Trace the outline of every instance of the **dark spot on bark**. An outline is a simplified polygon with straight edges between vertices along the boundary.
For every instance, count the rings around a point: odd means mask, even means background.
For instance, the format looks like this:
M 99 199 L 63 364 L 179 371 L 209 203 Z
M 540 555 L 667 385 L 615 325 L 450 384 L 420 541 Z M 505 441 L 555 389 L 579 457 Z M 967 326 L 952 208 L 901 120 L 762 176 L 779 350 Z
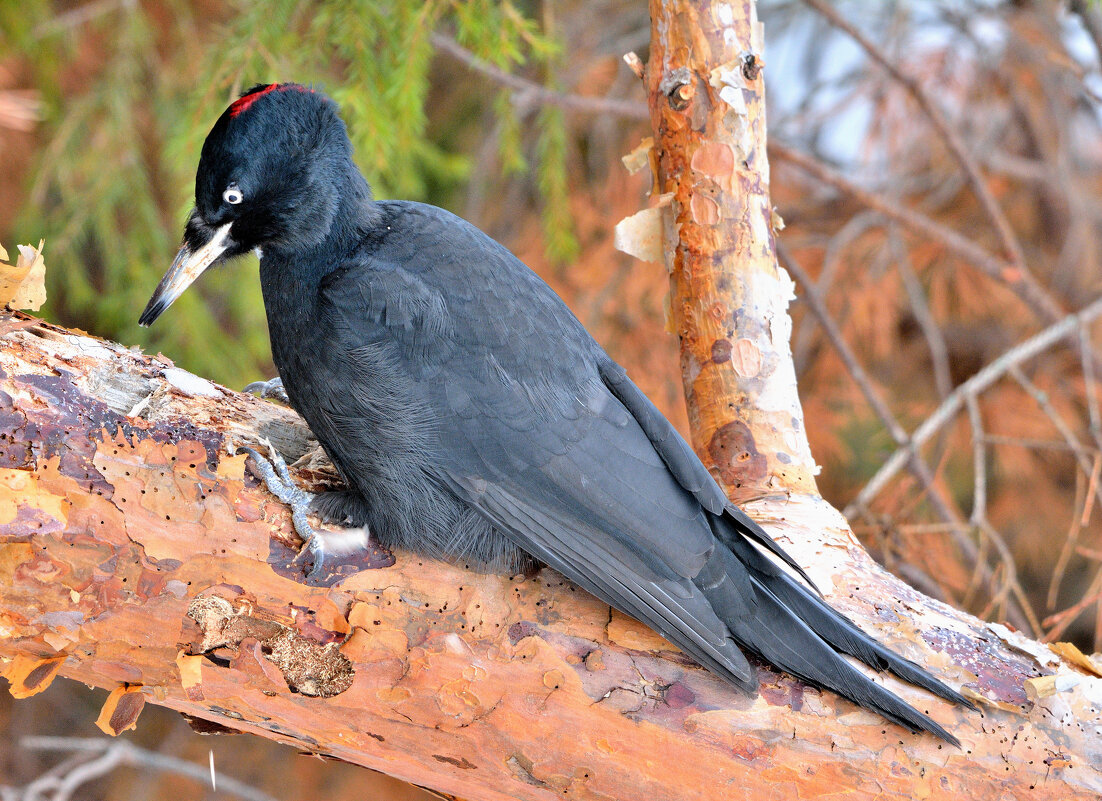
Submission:
M 186 714 L 185 712 L 181 714 L 192 730 L 200 734 L 243 734 L 240 730 L 230 728 L 222 724 Z
M 784 464 L 791 464 L 792 460 L 790 456 L 787 453 L 778 451 L 776 453 L 776 457 L 778 461 Z
M 801 710 L 803 705 L 805 686 L 801 681 L 785 674 L 776 674 L 776 683 L 766 683 L 768 677 L 761 672 L 762 683 L 759 689 L 761 695 L 769 704 L 777 706 L 787 706 L 796 711 Z
M 749 428 L 745 423 L 735 420 L 716 430 L 708 444 L 708 453 L 724 482 L 738 487 L 747 484 L 755 484 L 765 477 L 767 470 L 767 458 L 759 453 Z
M 976 689 L 989 698 L 1010 704 L 1025 705 L 1028 701 L 1024 687 L 1024 681 L 1029 678 L 1052 674 L 1052 670 L 1040 666 L 1032 656 L 1014 650 L 993 634 L 975 630 L 969 634 L 935 626 L 922 632 L 923 639 L 934 649 L 949 654 L 955 663 L 977 675 Z
M 805 687 L 802 683 L 794 682 L 792 686 L 791 699 L 790 703 L 791 707 L 794 711 L 800 711 L 802 708 Z
M 278 575 L 312 587 L 331 587 L 347 577 L 363 570 L 387 568 L 396 563 L 392 552 L 374 542 L 365 550 L 357 550 L 344 556 L 332 558 L 326 565 L 328 569 L 324 575 L 314 576 L 309 575 L 313 565 L 311 561 L 304 559 L 296 561 L 299 555 L 298 547 L 291 546 L 277 539 L 271 539 L 269 553 L 266 561 Z
M 729 361 L 731 356 L 732 346 L 729 340 L 725 339 L 718 339 L 713 342 L 712 349 L 712 361 L 718 364 Z
M 162 574 L 149 570 L 143 569 L 138 579 L 135 591 L 141 598 L 152 598 L 161 595 L 164 587 L 167 582 L 167 578 Z
M 113 731 L 120 733 L 136 722 L 145 704 L 145 696 L 142 692 L 124 693 L 119 699 L 115 709 L 111 715 L 108 724 Z
M 114 553 L 96 566 L 98 567 L 96 568 L 106 575 L 114 575 L 118 568 L 118 561 L 119 557 L 118 553 Z
M 210 708 L 212 712 L 234 720 L 244 720 L 243 716 L 239 713 L 233 710 L 216 705 L 212 705 Z
M 20 504 L 17 508 L 15 517 L 0 528 L 0 542 L 31 542 L 37 537 L 48 535 L 63 535 L 65 531 L 65 525 L 43 510 L 32 506 Z
M 469 762 L 465 757 L 459 758 L 433 754 L 433 758 L 440 762 L 453 765 L 464 770 L 475 769 L 476 767 L 473 763 Z
M 15 382 L 33 389 L 34 393 L 48 404 L 51 414 L 37 430 L 37 457 L 60 456 L 59 472 L 81 483 L 88 483 L 92 491 L 100 491 L 109 499 L 114 489 L 104 481 L 92 463 L 98 441 L 102 441 L 105 431 L 113 433 L 119 429 L 128 439 L 134 434 L 125 417 L 112 411 L 103 403 L 80 392 L 68 374 L 55 376 L 33 375 L 16 376 Z
M 54 661 L 48 661 L 40 664 L 31 670 L 27 675 L 22 683 L 24 688 L 29 690 L 35 688 L 54 673 L 57 667 Z
M 0 467 L 26 468 L 35 466 L 32 448 L 33 434 L 26 431 L 28 423 L 25 413 L 15 408 L 10 395 L 0 392 Z
M 546 786 L 546 783 L 536 778 L 532 773 L 533 761 L 522 754 L 514 754 L 505 762 L 513 771 L 516 777 L 529 784 L 536 786 Z
M 676 682 L 668 687 L 664 694 L 663 699 L 667 705 L 675 709 L 679 709 L 687 706 L 693 703 L 696 699 L 695 693 L 681 682 Z
M 900 623 L 900 618 L 891 607 L 877 603 L 875 606 L 875 610 L 878 617 L 882 620 L 893 623 Z
M 304 745 L 313 748 L 321 747 L 319 741 L 314 738 L 299 731 L 294 730 L 269 719 L 261 725 L 270 731 L 282 734 L 295 741 L 297 745 Z
M 540 630 L 536 624 L 528 621 L 522 621 L 512 624 L 509 628 L 507 633 L 511 643 L 515 645 L 522 639 L 529 636 L 538 635 Z
M 199 442 L 206 454 L 192 453 L 191 462 L 204 455 L 208 470 L 215 471 L 222 452 L 223 436 L 215 431 L 198 428 L 186 420 L 179 418 L 152 423 L 125 416 L 112 410 L 101 401 L 83 393 L 65 372 L 58 376 L 18 375 L 13 381 L 28 387 L 49 406 L 49 416 L 37 422 L 32 415 L 26 419 L 23 436 L 27 441 L 36 443 L 30 465 L 39 457 L 60 456 L 59 471 L 109 498 L 113 496 L 113 488 L 103 480 L 92 461 L 99 443 L 107 436 L 119 435 L 130 441 L 140 438 L 151 438 L 160 443 L 176 444 L 182 441 Z M 6 420 L 0 418 L 0 432 L 10 435 Z
M 760 74 L 764 66 L 761 60 L 754 53 L 748 53 L 743 56 L 742 63 L 742 72 L 745 78 L 752 81 L 756 79 Z
M 681 111 L 687 108 L 693 97 L 692 72 L 687 67 L 681 67 L 668 72 L 662 79 L 659 85 L 659 90 L 666 95 L 671 107 L 675 110 Z

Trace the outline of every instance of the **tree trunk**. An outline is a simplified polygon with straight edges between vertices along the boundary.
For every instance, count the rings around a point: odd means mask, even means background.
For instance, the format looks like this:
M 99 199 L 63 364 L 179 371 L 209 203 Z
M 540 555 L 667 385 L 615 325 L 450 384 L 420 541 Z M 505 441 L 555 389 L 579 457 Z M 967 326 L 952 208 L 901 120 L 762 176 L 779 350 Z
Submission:
M 672 202 L 666 219 L 665 256 L 671 279 L 670 321 L 681 342 L 681 363 L 693 443 L 698 454 L 736 502 L 779 491 L 815 493 L 815 466 L 805 433 L 790 348 L 791 321 L 787 311 L 795 285 L 777 263 L 773 234 L 775 220 L 770 201 L 765 119 L 763 35 L 754 2 L 711 2 L 707 0 L 651 0 L 651 52 L 646 74 L 655 139 L 657 187 Z
M 927 736 L 912 736 L 839 698 L 762 667 L 759 696 L 746 696 L 690 662 L 652 632 L 571 586 L 549 569 L 527 579 L 480 574 L 401 553 L 329 586 L 309 586 L 296 563 L 288 511 L 253 480 L 233 445 L 266 436 L 291 458 L 307 454 L 295 476 L 305 484 L 329 480 L 331 467 L 312 454 L 303 424 L 287 409 L 223 389 L 172 367 L 169 361 L 53 327 L 0 316 L 0 655 L 15 692 L 43 690 L 54 673 L 117 692 L 104 724 L 118 732 L 132 721 L 143 700 L 471 799 L 650 799 L 777 798 L 845 792 L 854 798 L 1097 798 L 1102 789 L 1102 680 L 1077 671 L 1046 648 L 933 602 L 891 578 L 862 555 L 837 512 L 811 495 L 761 501 L 754 511 L 837 604 L 874 634 L 954 684 L 962 684 L 989 700 L 982 715 L 954 708 L 889 679 L 892 688 L 948 726 L 966 746 L 958 752 Z M 1076 685 L 1031 703 L 1026 686 L 1040 693 Z

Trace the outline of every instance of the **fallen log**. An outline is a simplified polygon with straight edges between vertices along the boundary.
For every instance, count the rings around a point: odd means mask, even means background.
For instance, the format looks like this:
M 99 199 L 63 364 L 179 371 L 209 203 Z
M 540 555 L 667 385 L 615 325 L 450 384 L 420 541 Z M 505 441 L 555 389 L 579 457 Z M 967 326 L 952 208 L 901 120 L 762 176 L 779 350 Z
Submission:
M 168 360 L 20 316 L 0 315 L 0 661 L 15 693 L 41 691 L 55 674 L 114 691 L 102 725 L 117 732 L 134 722 L 143 702 L 163 704 L 197 720 L 266 737 L 470 799 L 578 797 L 603 799 L 780 798 L 846 792 L 853 798 L 1097 798 L 1102 791 L 1102 679 L 1046 647 L 925 598 L 869 561 L 837 511 L 810 494 L 768 499 L 746 506 L 805 567 L 830 600 L 880 639 L 983 702 L 981 714 L 957 709 L 887 677 L 890 688 L 949 727 L 965 745 L 959 752 L 929 737 L 912 736 L 835 696 L 760 666 L 761 692 L 752 698 L 724 684 L 640 624 L 611 610 L 548 569 L 528 578 L 487 575 L 402 553 L 373 552 L 359 568 L 311 587 L 304 576 L 287 510 L 254 479 L 237 447 L 267 439 L 296 464 L 295 477 L 309 487 L 336 480 L 292 410 L 220 387 L 177 368 Z

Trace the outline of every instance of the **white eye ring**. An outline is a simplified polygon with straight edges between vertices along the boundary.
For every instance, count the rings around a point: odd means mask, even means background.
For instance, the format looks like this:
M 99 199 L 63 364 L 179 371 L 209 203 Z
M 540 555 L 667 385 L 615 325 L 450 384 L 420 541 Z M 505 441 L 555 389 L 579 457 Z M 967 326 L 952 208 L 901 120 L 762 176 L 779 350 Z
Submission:
M 243 199 L 243 194 L 235 183 L 231 183 L 224 192 L 222 197 L 225 202 L 232 205 L 236 205 L 241 203 Z

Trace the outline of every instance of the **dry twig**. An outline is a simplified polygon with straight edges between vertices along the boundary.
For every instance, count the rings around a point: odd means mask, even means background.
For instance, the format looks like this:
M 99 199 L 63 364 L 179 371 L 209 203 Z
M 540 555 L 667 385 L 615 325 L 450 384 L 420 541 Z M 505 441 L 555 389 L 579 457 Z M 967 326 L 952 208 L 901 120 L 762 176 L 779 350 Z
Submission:
M 844 514 L 851 515 L 860 506 L 867 506 L 905 464 L 911 451 L 920 448 L 930 437 L 953 419 L 966 403 L 966 396 L 979 394 L 1005 375 L 1014 367 L 1043 352 L 1078 328 L 1102 315 L 1102 299 L 1097 299 L 1075 315 L 1071 314 L 1008 351 L 956 388 L 950 396 L 913 432 L 907 445 L 899 449 L 889 458 L 846 509 Z
M 138 747 L 125 740 L 116 739 L 34 736 L 20 738 L 20 746 L 30 750 L 68 753 L 72 756 L 22 788 L 3 787 L 5 801 L 68 801 L 81 786 L 124 766 L 145 770 L 182 776 L 204 784 L 211 781 L 211 770 L 206 766 Z M 276 801 L 273 797 L 255 787 L 216 771 L 217 785 L 227 793 L 249 801 Z
M 1039 289 L 1035 279 L 1026 267 L 1022 247 L 1008 220 L 980 173 L 978 165 L 964 144 L 959 132 L 953 128 L 921 84 L 911 76 L 904 73 L 880 48 L 846 20 L 833 6 L 823 0 L 804 0 L 805 4 L 813 8 L 833 25 L 846 33 L 856 41 L 868 55 L 911 95 L 954 156 L 972 189 L 995 226 L 1002 244 L 1011 261 L 1022 272 L 1021 280 Z
M 552 90 L 534 82 L 507 72 L 481 59 L 450 37 L 439 33 L 433 33 L 430 40 L 437 49 L 460 61 L 473 70 L 515 91 L 522 104 L 545 104 L 558 106 L 570 111 L 589 114 L 609 114 L 636 120 L 649 120 L 649 113 L 644 103 L 613 98 L 592 97 Z

